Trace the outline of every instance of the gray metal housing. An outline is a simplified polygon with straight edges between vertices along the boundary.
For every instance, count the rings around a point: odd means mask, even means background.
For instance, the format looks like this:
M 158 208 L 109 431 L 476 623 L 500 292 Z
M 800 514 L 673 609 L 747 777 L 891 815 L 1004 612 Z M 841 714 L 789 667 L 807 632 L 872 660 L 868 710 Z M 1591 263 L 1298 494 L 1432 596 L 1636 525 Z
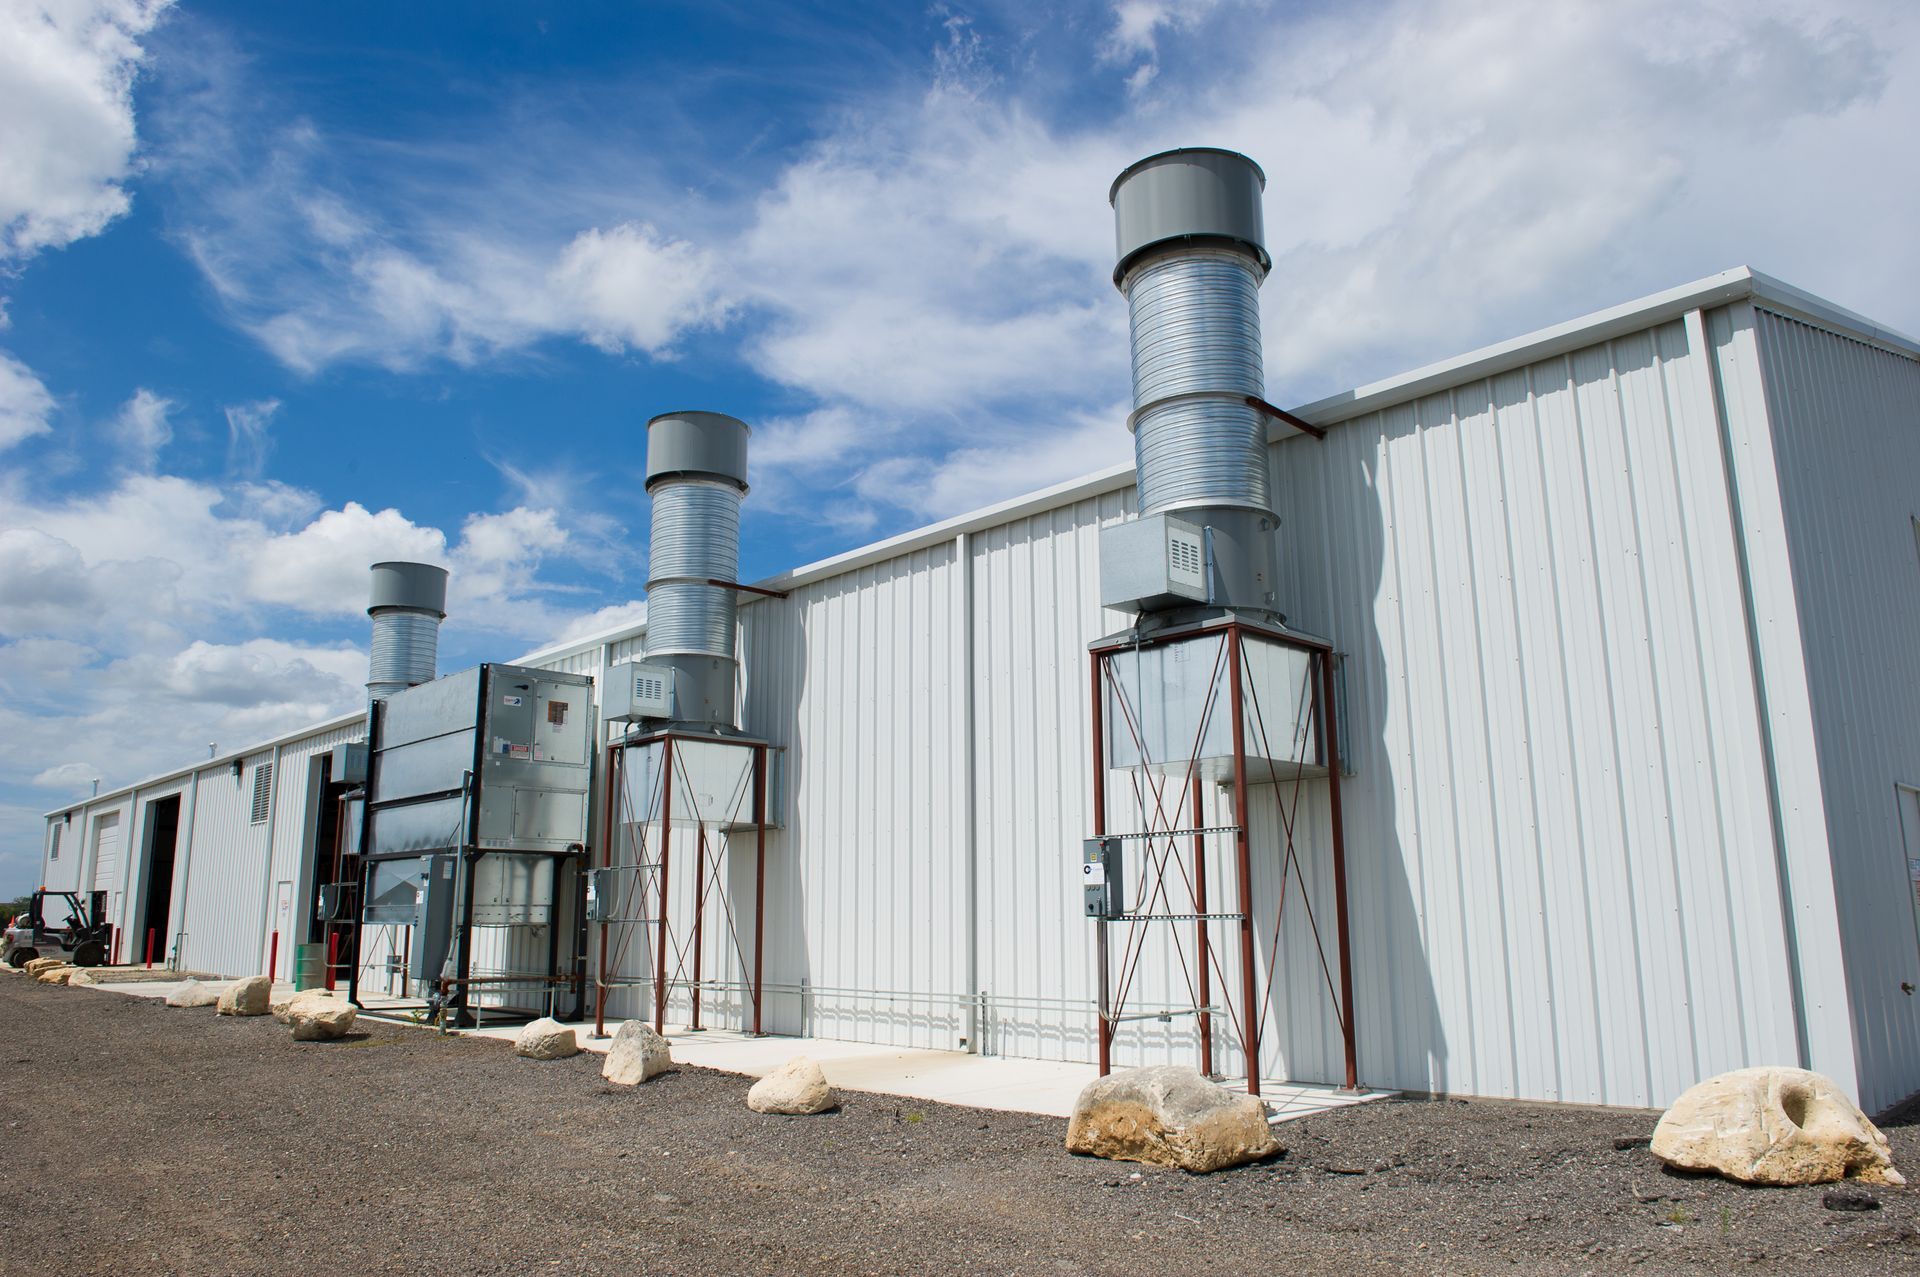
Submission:
M 666 479 L 707 477 L 734 483 L 743 494 L 747 489 L 747 451 L 751 427 L 738 419 L 721 413 L 698 411 L 679 411 L 657 415 L 648 422 L 646 486 L 649 491 Z
M 446 569 L 423 563 L 387 561 L 372 564 L 368 612 L 372 619 L 367 689 L 371 700 L 383 700 L 399 690 L 432 681 L 437 673 L 437 642 L 439 623 L 444 619 L 448 574 Z
M 1272 264 L 1264 245 L 1262 198 L 1266 175 L 1250 157 L 1226 149 L 1178 148 L 1147 157 L 1126 168 L 1112 183 L 1109 200 L 1115 211 L 1117 262 L 1113 278 L 1117 287 L 1138 258 L 1158 246 L 1221 243 L 1240 246 L 1252 254 L 1263 277 Z
M 1260 211 L 1264 176 L 1253 161 L 1232 151 L 1190 147 L 1149 157 L 1124 170 L 1113 186 L 1118 259 L 1114 278 L 1129 303 L 1134 409 L 1127 424 L 1133 433 L 1140 515 L 1175 512 L 1204 535 L 1205 605 L 1279 616 L 1275 590 L 1278 560 L 1265 419 L 1259 406 L 1265 395 L 1258 290 L 1269 268 Z M 1103 604 L 1153 615 L 1193 607 L 1189 595 L 1157 587 L 1160 565 L 1116 562 L 1143 553 L 1161 557 L 1169 544 L 1162 532 L 1135 533 L 1125 524 L 1101 531 Z

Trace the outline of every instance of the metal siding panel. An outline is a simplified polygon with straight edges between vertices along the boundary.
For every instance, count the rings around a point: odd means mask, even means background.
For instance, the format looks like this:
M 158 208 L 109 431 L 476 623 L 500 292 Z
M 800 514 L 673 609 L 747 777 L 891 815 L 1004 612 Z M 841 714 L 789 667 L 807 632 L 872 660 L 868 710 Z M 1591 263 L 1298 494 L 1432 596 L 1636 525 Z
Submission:
M 1285 542 L 1282 596 L 1295 622 L 1349 652 L 1347 740 L 1357 773 L 1345 785 L 1362 1078 L 1374 1084 L 1619 1104 L 1662 1104 L 1706 1070 L 1791 1057 L 1793 1037 L 1781 992 L 1786 962 L 1767 839 L 1748 813 L 1767 811 L 1752 683 L 1737 607 L 1737 570 L 1712 405 L 1696 388 L 1701 358 L 1677 323 L 1344 424 L 1327 439 L 1278 445 Z
M 1912 639 L 1920 629 L 1920 576 L 1912 519 L 1920 509 L 1912 487 L 1920 466 L 1920 362 L 1757 308 L 1754 329 L 1778 469 L 1816 735 L 1848 996 L 1859 1060 L 1861 1103 L 1876 1112 L 1920 1090 L 1920 1012 L 1900 982 L 1920 984 L 1920 965 L 1895 792 L 1895 783 L 1920 784 L 1920 653 Z
M 173 913 L 181 964 L 185 968 L 224 976 L 255 975 L 259 956 L 260 904 L 269 867 L 266 826 L 250 824 L 253 770 L 272 760 L 272 750 L 246 756 L 242 775 L 236 778 L 228 765 L 200 772 L 190 844 L 183 842 L 182 855 L 191 856 L 184 875 L 184 906 Z

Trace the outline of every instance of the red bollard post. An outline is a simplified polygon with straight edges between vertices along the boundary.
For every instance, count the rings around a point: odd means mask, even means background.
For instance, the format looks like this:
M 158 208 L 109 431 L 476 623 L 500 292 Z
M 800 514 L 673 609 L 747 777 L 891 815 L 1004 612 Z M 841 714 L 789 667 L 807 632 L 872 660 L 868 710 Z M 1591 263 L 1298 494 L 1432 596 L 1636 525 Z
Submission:
M 328 939 L 328 947 L 325 984 L 326 989 L 331 992 L 335 989 L 335 971 L 337 962 L 338 940 L 338 931 L 329 930 Z
M 276 976 L 279 934 L 277 930 L 271 933 L 269 960 L 269 968 L 267 974 L 271 984 Z
M 117 925 L 112 928 L 109 966 L 119 966 L 121 930 Z
M 148 928 L 145 955 L 145 964 L 147 969 L 152 969 L 153 963 L 153 949 L 155 934 L 154 928 Z

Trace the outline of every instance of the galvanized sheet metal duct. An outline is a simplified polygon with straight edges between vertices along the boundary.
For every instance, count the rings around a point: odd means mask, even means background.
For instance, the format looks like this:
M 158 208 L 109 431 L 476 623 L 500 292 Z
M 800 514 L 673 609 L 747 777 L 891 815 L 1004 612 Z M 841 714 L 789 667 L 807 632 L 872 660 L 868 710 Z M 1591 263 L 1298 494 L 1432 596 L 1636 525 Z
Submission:
M 652 499 L 645 661 L 675 669 L 676 719 L 734 727 L 736 595 L 731 586 L 738 574 L 740 507 L 746 491 L 746 447 L 751 428 L 734 417 L 708 412 L 679 412 L 660 415 L 648 423 L 647 488 Z
M 390 561 L 372 564 L 369 611 L 372 621 L 368 690 L 370 700 L 382 700 L 400 690 L 433 680 L 437 673 L 437 639 L 440 622 L 444 619 L 448 575 L 445 569 L 426 564 Z
M 1273 607 L 1274 527 L 1265 419 L 1251 401 L 1265 398 L 1258 290 L 1271 263 L 1262 244 L 1261 194 L 1266 180 L 1257 165 L 1241 154 L 1208 148 L 1190 148 L 1147 157 L 1117 177 L 1110 195 L 1116 213 L 1117 285 L 1128 300 L 1132 344 L 1134 411 L 1128 422 L 1134 433 L 1140 514 L 1176 511 L 1208 530 L 1210 601 L 1222 606 Z

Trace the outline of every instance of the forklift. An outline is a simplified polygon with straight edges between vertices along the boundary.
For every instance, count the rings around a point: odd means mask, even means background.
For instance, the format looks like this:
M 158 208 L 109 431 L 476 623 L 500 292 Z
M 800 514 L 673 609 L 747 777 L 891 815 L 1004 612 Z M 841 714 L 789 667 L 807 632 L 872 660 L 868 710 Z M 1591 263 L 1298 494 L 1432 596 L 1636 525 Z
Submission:
M 4 933 L 4 948 L 0 948 L 0 959 L 18 969 L 38 957 L 56 957 L 83 968 L 107 965 L 113 926 L 104 919 L 107 909 L 107 891 L 95 891 L 83 896 L 77 893 L 43 890 L 33 892 L 26 912 L 14 918 Z M 63 920 L 54 926 L 54 917 Z

